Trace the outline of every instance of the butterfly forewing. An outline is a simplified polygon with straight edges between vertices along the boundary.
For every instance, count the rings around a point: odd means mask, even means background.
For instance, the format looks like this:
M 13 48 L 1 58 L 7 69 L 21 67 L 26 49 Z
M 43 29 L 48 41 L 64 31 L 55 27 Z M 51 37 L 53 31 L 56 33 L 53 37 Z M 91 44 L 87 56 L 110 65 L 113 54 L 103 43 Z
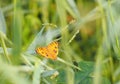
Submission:
M 55 53 L 53 54 L 58 54 L 58 42 L 53 42 L 49 44 L 47 48 L 49 49 L 47 50 L 51 50 L 49 51 Z
M 58 54 L 58 42 L 54 42 L 50 43 L 47 47 L 47 48 L 50 53 L 50 59 L 56 59 Z

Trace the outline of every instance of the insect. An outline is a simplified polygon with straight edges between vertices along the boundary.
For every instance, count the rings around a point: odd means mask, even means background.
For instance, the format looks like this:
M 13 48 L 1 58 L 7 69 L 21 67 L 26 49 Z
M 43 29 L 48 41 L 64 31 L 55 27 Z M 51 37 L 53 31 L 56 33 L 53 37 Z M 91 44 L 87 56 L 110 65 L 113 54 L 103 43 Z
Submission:
M 40 47 L 35 50 L 37 54 L 38 53 L 40 55 L 44 56 L 45 58 L 49 58 L 53 60 L 57 59 L 58 51 L 58 42 L 56 41 L 51 42 L 48 46 L 42 47 Z

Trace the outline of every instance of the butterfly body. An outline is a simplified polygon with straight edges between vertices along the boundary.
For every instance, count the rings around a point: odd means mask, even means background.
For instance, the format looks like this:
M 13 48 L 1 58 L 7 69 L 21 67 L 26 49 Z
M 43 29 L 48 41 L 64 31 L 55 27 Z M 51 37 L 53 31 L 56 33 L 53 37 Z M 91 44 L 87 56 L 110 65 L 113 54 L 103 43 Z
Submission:
M 44 47 L 40 47 L 36 49 L 36 53 L 37 53 L 47 58 L 49 58 L 53 60 L 57 59 L 58 51 L 58 42 L 54 41 L 55 42 L 51 42 L 48 46 Z

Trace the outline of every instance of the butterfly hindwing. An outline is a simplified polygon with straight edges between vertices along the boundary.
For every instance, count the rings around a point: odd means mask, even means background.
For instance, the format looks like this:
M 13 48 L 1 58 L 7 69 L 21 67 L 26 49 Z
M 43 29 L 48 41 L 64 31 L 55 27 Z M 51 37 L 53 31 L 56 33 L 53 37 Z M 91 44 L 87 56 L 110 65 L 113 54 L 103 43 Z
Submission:
M 40 47 L 42 48 L 37 48 L 36 51 L 37 53 L 42 55 L 43 56 L 47 57 L 47 48 L 45 47 Z

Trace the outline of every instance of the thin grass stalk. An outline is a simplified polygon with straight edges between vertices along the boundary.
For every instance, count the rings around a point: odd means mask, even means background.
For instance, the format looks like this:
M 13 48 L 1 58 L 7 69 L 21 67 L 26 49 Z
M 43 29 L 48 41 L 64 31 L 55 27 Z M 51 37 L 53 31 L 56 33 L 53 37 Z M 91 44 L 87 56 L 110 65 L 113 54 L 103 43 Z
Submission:
M 94 73 L 95 77 L 93 80 L 93 84 L 101 84 L 102 78 L 102 74 L 101 76 L 102 70 L 101 71 L 102 67 L 103 53 L 102 55 L 103 52 L 102 51 L 103 49 L 101 45 L 100 46 L 98 50 L 98 53 L 96 58 L 95 69 Z M 106 25 L 106 21 L 105 17 L 102 17 L 102 25 L 103 33 L 103 37 L 104 39 L 103 40 L 107 38 L 107 34 Z M 105 15 L 104 10 L 102 6 L 102 2 L 99 0 L 98 1 L 99 7 L 102 15 Z
M 11 61 L 8 55 L 8 54 L 5 42 L 1 34 L 0 38 L 1 40 L 1 44 L 3 48 L 4 54 L 6 57 L 8 61 L 8 63 L 11 63 Z
M 111 82 L 114 83 L 115 79 L 113 74 L 114 72 L 113 73 L 114 68 L 113 59 L 111 55 L 110 56 L 110 67 L 111 75 L 110 73 L 111 77 Z M 109 0 L 108 1 L 108 5 L 110 16 L 111 20 L 110 18 L 112 24 L 114 25 L 115 21 L 112 10 L 110 9 L 112 9 L 111 5 L 111 1 Z M 118 41 L 118 37 L 117 34 L 115 37 L 116 41 Z M 119 45 L 119 42 L 117 42 L 116 45 L 116 46 Z M 119 46 L 118 49 L 119 51 Z
M 77 69 L 80 71 L 82 70 L 82 69 L 76 66 L 65 61 L 63 59 L 57 58 L 57 60 L 67 65 Z
M 95 76 L 93 80 L 93 84 L 101 84 L 101 71 L 102 63 L 101 63 L 103 58 L 102 55 L 103 55 L 102 52 L 102 48 L 100 47 L 98 51 L 97 57 L 96 60 L 95 67 L 94 76 Z

